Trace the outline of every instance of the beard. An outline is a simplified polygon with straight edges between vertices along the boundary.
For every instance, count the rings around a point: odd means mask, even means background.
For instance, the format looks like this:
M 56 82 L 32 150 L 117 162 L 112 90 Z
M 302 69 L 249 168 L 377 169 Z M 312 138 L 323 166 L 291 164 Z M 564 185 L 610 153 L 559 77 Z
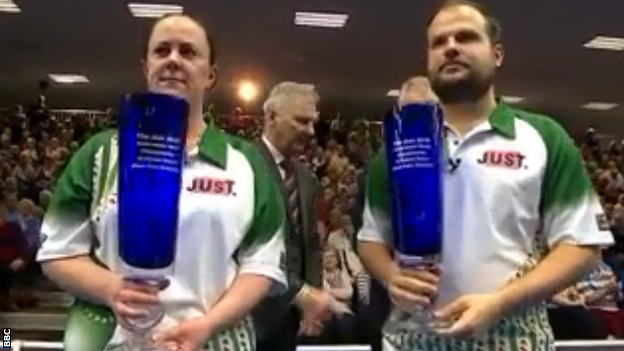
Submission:
M 469 70 L 468 74 L 458 79 L 448 80 L 443 79 L 439 74 L 435 75 L 429 74 L 432 89 L 442 103 L 450 104 L 467 103 L 471 103 L 477 101 L 484 96 L 492 85 L 495 74 L 494 70 L 480 74 L 473 70 Z

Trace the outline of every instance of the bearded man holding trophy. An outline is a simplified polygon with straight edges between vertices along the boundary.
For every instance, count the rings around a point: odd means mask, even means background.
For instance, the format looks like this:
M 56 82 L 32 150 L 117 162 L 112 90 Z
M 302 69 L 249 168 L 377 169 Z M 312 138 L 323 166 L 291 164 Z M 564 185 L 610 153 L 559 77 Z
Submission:
M 360 256 L 368 271 L 387 287 L 394 309 L 384 327 L 384 349 L 389 351 L 438 350 L 501 350 L 554 351 L 554 339 L 547 318 L 545 301 L 575 281 L 592 268 L 600 258 L 600 249 L 613 243 L 612 235 L 603 223 L 604 214 L 583 166 L 581 155 L 566 132 L 552 118 L 513 107 L 495 96 L 493 81 L 496 71 L 502 64 L 504 55 L 500 25 L 478 4 L 463 0 L 453 0 L 443 4 L 429 21 L 427 33 L 429 81 L 440 103 L 424 102 L 407 104 L 389 114 L 384 121 L 385 144 L 368 168 L 363 225 L 358 235 Z M 548 253 L 542 256 L 536 249 L 542 241 L 548 246 Z
M 171 15 L 159 19 L 152 29 L 144 62 L 147 93 L 128 94 L 122 101 L 119 130 L 103 132 L 91 138 L 72 158 L 57 183 L 54 196 L 42 228 L 42 244 L 38 256 L 46 276 L 77 297 L 69 312 L 65 337 L 65 351 L 127 350 L 132 351 L 159 350 L 184 351 L 238 349 L 255 350 L 255 334 L 249 311 L 267 295 L 285 291 L 286 283 L 282 267 L 285 253 L 282 233 L 285 211 L 279 190 L 255 146 L 225 133 L 202 115 L 204 95 L 216 84 L 215 47 L 205 28 L 197 21 L 185 15 Z

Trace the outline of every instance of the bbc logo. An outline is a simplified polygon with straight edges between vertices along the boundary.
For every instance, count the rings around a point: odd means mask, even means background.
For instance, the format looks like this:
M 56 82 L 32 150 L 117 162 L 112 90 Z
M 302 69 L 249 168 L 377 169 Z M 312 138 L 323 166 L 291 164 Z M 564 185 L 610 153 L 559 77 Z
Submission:
M 7 328 L 3 329 L 3 348 L 7 348 L 10 349 L 11 347 L 11 330 L 10 328 Z

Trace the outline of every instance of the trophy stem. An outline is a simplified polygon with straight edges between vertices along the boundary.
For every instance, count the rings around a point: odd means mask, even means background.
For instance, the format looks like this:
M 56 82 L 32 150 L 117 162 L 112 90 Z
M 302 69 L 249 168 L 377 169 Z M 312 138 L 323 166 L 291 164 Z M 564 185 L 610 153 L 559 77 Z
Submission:
M 158 305 L 148 307 L 148 309 L 143 306 L 136 307 L 145 309 L 147 313 L 144 317 L 136 318 L 128 321 L 131 327 L 131 332 L 142 333 L 147 332 L 159 323 L 163 318 L 165 314 L 165 309 L 163 304 L 159 303 Z M 155 287 L 162 291 L 168 287 L 170 283 L 169 279 L 163 275 L 155 272 L 151 273 L 137 272 L 136 273 L 126 274 L 123 279 L 137 284 Z
M 430 306 L 424 307 L 413 313 L 409 313 L 404 311 L 394 310 L 390 315 L 384 327 L 385 331 L 393 333 L 405 331 L 418 332 L 429 332 L 446 328 L 451 325 L 446 321 L 442 321 L 437 319 L 434 314 L 434 303 Z M 429 271 L 435 274 L 440 274 L 440 255 L 430 255 L 426 256 L 406 255 L 399 252 L 395 252 L 395 257 L 400 267 L 415 270 Z

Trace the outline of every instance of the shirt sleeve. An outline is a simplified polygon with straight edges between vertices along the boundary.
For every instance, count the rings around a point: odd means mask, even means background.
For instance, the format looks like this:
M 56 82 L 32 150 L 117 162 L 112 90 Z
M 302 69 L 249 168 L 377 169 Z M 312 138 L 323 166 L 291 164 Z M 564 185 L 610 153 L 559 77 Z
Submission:
M 547 163 L 542 184 L 541 207 L 543 230 L 550 248 L 562 243 L 588 246 L 607 246 L 613 243 L 609 222 L 602 208 L 583 163 L 580 152 L 566 132 L 555 122 L 548 118 L 541 129 L 542 136 L 547 146 Z
M 390 207 L 390 196 L 388 184 L 387 163 L 384 148 L 381 148 L 369 165 L 366 176 L 365 187 L 364 204 L 362 218 L 362 226 L 358 233 L 358 240 L 364 242 L 374 242 L 383 243 L 391 246 L 393 241 L 392 238 Z
M 276 284 L 272 291 L 276 294 L 284 292 L 287 286 L 287 281 L 285 273 L 286 256 L 284 238 L 285 209 L 277 183 L 270 175 L 268 168 L 259 154 L 251 151 L 248 157 L 254 169 L 255 178 L 254 183 L 254 213 L 252 223 L 241 244 L 237 253 L 237 259 L 240 265 L 239 274 L 256 274 L 271 278 Z
M 36 256 L 39 262 L 90 254 L 93 239 L 90 222 L 90 212 L 92 197 L 92 190 L 94 178 L 98 164 L 94 163 L 96 152 L 103 152 L 102 146 L 110 137 L 110 133 L 103 132 L 93 137 L 84 144 L 72 157 L 56 182 L 52 198 L 41 227 L 40 248 Z

